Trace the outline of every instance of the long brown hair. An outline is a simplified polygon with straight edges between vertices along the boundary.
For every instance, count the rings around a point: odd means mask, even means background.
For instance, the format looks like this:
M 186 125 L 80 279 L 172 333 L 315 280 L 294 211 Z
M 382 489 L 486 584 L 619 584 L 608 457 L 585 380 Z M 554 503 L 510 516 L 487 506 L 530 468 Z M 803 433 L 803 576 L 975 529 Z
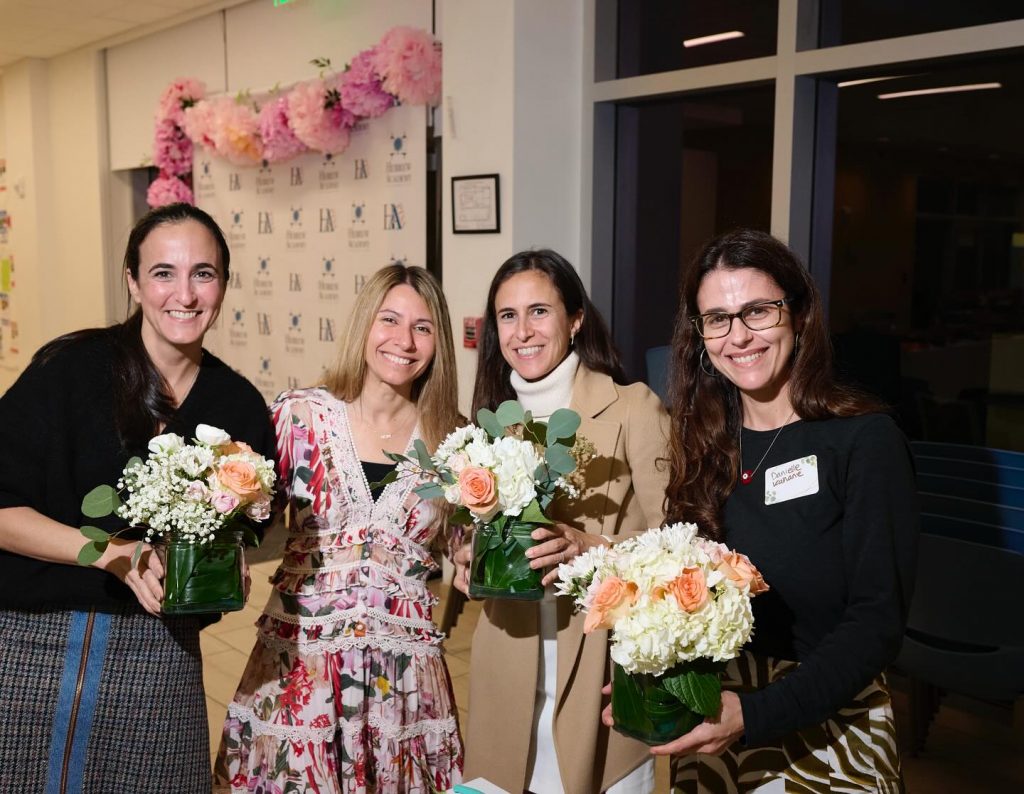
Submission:
M 510 381 L 511 368 L 502 354 L 498 335 L 495 303 L 497 291 L 505 281 L 518 274 L 533 270 L 543 273 L 551 280 L 570 317 L 582 312 L 582 324 L 573 341 L 573 348 L 579 357 L 581 364 L 589 370 L 609 375 L 616 384 L 628 384 L 619 355 L 604 320 L 587 294 L 579 276 L 570 263 L 555 251 L 548 249 L 521 251 L 504 262 L 494 275 L 488 293 L 481 339 L 479 360 L 472 403 L 472 417 L 481 408 L 493 409 L 506 400 L 517 399 Z
M 715 270 L 755 269 L 770 277 L 788 297 L 794 325 L 800 331 L 794 351 L 789 374 L 789 396 L 796 414 L 804 421 L 860 415 L 884 410 L 877 400 L 835 380 L 833 373 L 833 353 L 819 293 L 806 268 L 789 248 L 767 233 L 742 228 L 717 237 L 700 252 L 684 275 L 671 349 L 669 379 L 670 445 L 670 481 L 666 493 L 667 521 L 695 521 L 705 535 L 720 540 L 724 534 L 723 511 L 725 501 L 735 487 L 740 466 L 738 438 L 743 420 L 738 388 L 716 372 L 710 375 L 702 366 L 703 341 L 691 320 L 699 314 L 696 295 L 706 275 Z
M 365 347 L 371 326 L 388 292 L 394 287 L 405 284 L 413 288 L 426 304 L 434 324 L 435 350 L 433 360 L 413 384 L 412 397 L 417 405 L 424 441 L 432 451 L 459 423 L 454 345 L 448 308 L 440 286 L 434 277 L 424 268 L 395 264 L 380 269 L 366 282 L 353 307 L 335 366 L 327 374 L 327 388 L 341 399 L 350 402 L 358 397 L 363 387 L 366 373 Z

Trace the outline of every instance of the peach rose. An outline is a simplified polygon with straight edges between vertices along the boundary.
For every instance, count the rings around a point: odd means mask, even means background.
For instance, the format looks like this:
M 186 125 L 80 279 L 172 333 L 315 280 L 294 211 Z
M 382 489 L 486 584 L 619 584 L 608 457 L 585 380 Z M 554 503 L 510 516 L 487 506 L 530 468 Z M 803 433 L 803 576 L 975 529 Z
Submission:
M 242 441 L 232 441 L 221 449 L 221 454 L 226 455 L 244 453 L 252 453 L 253 451 L 251 447 L 246 443 Z
M 676 600 L 680 608 L 689 613 L 695 612 L 707 602 L 709 594 L 703 570 L 698 567 L 685 567 L 681 574 L 669 583 L 667 589 Z
M 498 496 L 495 478 L 491 472 L 486 468 L 466 466 L 458 475 L 458 482 L 462 504 L 475 515 L 485 520 L 491 516 L 496 510 L 498 502 Z
M 221 466 L 216 474 L 221 485 L 235 493 L 244 500 L 250 500 L 262 493 L 261 483 L 256 470 L 252 464 L 244 461 L 228 461 Z
M 749 584 L 749 591 L 752 596 L 765 592 L 769 589 L 762 576 L 746 556 L 733 551 L 723 555 L 716 569 L 721 572 L 730 583 L 741 589 Z
M 584 633 L 589 633 L 597 629 L 608 629 L 613 627 L 615 622 L 621 617 L 636 600 L 638 588 L 634 582 L 627 582 L 617 577 L 609 577 L 602 581 L 594 595 L 585 620 Z

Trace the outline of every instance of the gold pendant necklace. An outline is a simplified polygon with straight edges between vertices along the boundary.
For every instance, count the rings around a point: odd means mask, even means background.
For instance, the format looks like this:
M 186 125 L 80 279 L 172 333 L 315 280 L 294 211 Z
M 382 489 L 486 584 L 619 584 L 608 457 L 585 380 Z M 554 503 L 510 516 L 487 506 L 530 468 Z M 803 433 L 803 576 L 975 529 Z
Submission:
M 740 465 L 741 469 L 740 480 L 741 484 L 747 485 L 751 483 L 756 472 L 764 461 L 781 434 L 790 421 L 795 415 L 795 408 L 777 431 L 765 452 L 757 463 L 752 469 L 746 470 L 742 468 L 743 457 L 742 456 L 742 422 L 740 427 L 739 440 Z

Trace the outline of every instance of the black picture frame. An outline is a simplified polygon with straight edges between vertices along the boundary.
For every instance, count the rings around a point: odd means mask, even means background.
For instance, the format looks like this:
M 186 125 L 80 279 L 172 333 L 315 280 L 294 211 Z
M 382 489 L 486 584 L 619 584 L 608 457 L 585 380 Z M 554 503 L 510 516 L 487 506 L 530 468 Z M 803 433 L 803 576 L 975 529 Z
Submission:
M 498 173 L 451 177 L 451 205 L 453 234 L 487 234 L 500 232 L 500 186 Z

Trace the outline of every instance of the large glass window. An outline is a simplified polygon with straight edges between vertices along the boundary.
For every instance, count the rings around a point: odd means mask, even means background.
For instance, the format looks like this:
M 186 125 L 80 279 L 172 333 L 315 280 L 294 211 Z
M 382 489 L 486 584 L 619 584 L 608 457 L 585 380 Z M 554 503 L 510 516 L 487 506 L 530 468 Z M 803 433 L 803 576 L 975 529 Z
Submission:
M 681 269 L 712 236 L 740 225 L 768 230 L 770 221 L 774 86 L 765 85 L 745 89 L 683 96 L 657 102 L 619 104 L 617 111 L 615 242 L 613 305 L 614 333 L 631 375 L 639 379 L 645 377 L 644 356 L 646 349 L 667 344 L 671 339 Z
M 819 0 L 820 46 L 824 47 L 947 30 L 1007 21 L 1020 18 L 1023 10 L 1021 0 Z
M 912 437 L 1024 450 L 1024 112 L 1024 55 L 899 68 L 891 71 L 908 76 L 876 82 L 847 84 L 839 89 L 830 320 L 843 368 L 898 407 L 906 430 Z
M 621 78 L 773 55 L 776 51 L 778 0 L 630 0 L 618 3 L 618 12 L 615 21 L 618 46 L 617 76 Z

